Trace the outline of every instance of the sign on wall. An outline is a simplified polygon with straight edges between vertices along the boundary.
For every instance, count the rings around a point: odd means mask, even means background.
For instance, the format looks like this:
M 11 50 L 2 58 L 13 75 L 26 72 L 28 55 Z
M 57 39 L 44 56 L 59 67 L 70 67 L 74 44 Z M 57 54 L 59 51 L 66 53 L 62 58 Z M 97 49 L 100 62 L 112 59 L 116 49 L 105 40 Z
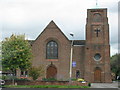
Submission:
M 72 67 L 76 67 L 76 61 L 73 61 L 72 63 Z

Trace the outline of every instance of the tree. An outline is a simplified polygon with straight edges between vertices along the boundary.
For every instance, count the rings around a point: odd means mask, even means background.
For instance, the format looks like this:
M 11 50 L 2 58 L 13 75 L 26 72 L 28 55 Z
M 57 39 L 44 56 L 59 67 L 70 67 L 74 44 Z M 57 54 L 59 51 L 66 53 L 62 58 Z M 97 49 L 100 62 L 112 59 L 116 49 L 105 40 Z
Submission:
M 15 73 L 17 69 L 24 70 L 28 69 L 31 65 L 31 61 L 32 57 L 31 47 L 28 41 L 29 40 L 25 40 L 25 35 L 14 35 L 14 34 L 9 38 L 5 38 L 2 42 L 2 64 L 3 70 L 12 71 L 12 73 L 16 74 Z
M 116 76 L 120 76 L 120 59 L 119 61 L 120 57 L 120 54 L 116 54 L 112 56 L 111 59 L 111 69 L 113 73 L 115 73 Z
M 31 67 L 29 70 L 29 76 L 31 76 L 33 80 L 39 79 L 37 78 L 44 75 L 44 67 L 42 66 L 38 66 L 40 67 Z

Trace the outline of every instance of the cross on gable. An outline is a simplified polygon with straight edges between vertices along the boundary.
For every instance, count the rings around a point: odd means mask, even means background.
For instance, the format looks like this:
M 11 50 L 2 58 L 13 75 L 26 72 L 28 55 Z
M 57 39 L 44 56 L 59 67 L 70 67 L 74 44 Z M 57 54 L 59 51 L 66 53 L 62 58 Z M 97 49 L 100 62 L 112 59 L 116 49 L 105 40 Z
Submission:
M 95 30 L 94 31 L 96 32 L 96 36 L 97 38 L 100 31 L 100 29 L 98 28 Z

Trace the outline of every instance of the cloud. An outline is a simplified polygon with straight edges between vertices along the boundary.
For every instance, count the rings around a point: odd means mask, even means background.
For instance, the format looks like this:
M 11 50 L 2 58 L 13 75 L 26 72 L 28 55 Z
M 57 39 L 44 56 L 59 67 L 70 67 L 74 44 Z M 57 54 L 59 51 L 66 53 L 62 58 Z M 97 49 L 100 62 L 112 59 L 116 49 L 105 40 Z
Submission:
M 111 53 L 111 56 L 116 54 L 117 53 L 118 53 L 119 48 L 118 47 L 118 43 L 114 44 L 113 44 L 110 49 L 111 51 L 110 55 Z
M 69 34 L 69 32 L 73 32 L 75 35 L 75 39 L 79 39 L 80 40 L 85 39 L 85 29 L 87 13 L 87 9 L 92 8 L 96 8 L 96 0 L 82 0 L 84 1 L 78 0 L 1 0 L 0 3 L 0 25 L 2 25 L 1 29 L 3 38 L 10 36 L 13 33 L 19 33 L 23 34 L 25 33 L 29 39 L 34 39 L 38 36 L 51 20 L 54 20 L 56 23 L 69 39 L 72 39 Z M 117 46 L 115 45 L 115 46 L 113 45 L 119 43 L 118 42 L 118 34 L 117 36 L 118 30 L 118 23 L 117 25 L 118 19 L 118 14 L 117 7 L 118 9 L 117 3 L 118 5 L 118 0 L 98 0 L 98 7 L 103 8 L 108 8 L 108 17 L 110 28 L 110 39 L 112 48 L 112 52 L 116 52 L 117 48 Z

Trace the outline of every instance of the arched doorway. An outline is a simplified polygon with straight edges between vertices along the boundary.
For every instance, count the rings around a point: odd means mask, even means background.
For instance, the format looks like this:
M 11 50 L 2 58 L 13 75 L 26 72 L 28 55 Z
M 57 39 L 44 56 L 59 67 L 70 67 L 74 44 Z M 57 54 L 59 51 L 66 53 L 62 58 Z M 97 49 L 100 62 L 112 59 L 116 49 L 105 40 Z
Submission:
M 47 69 L 47 73 L 46 78 L 56 78 L 57 74 L 57 69 L 54 65 L 50 65 Z
M 96 68 L 94 74 L 94 82 L 99 83 L 101 82 L 101 69 L 100 68 Z

